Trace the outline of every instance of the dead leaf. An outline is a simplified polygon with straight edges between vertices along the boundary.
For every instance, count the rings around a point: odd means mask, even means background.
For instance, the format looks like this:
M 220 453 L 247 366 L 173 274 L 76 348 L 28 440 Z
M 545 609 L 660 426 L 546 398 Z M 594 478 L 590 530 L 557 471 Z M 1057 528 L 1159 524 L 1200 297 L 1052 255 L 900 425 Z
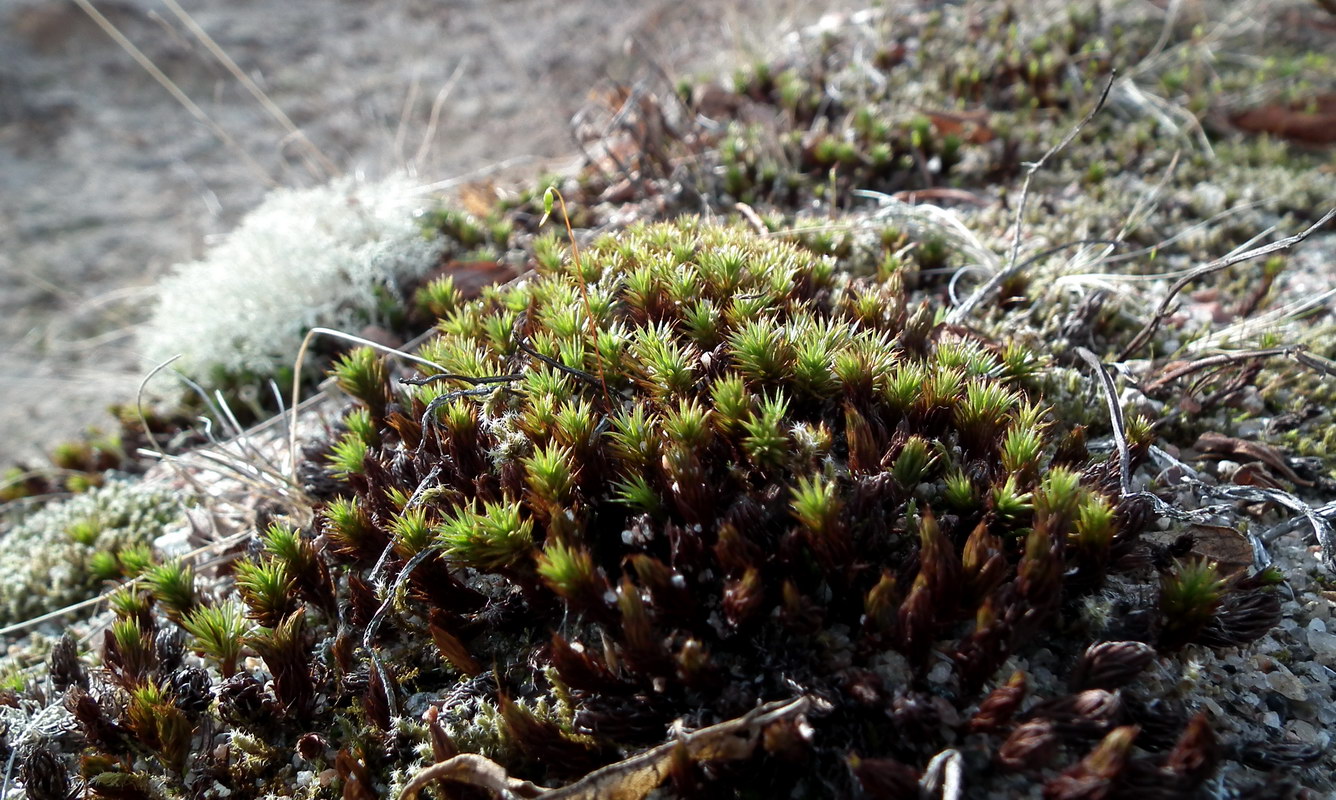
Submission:
M 458 194 L 458 202 L 468 213 L 481 219 L 487 218 L 495 208 L 499 197 L 495 183 L 490 180 L 468 183 L 459 187 Z
M 451 261 L 444 266 L 443 274 L 453 275 L 455 286 L 465 300 L 476 299 L 486 286 L 505 282 L 515 277 L 514 269 L 506 265 L 495 261 Z
M 1258 462 L 1252 462 L 1241 466 L 1230 476 L 1230 481 L 1236 485 L 1253 486 L 1271 489 L 1284 490 L 1285 487 L 1268 472 L 1264 465 Z
M 369 771 L 358 755 L 346 749 L 340 749 L 336 755 L 335 766 L 338 775 L 344 782 L 342 796 L 343 800 L 376 800 L 376 795 L 371 788 L 372 782 Z
M 465 644 L 457 637 L 435 622 L 431 622 L 428 627 L 433 640 L 443 657 L 454 667 L 469 677 L 475 677 L 484 671 L 482 667 L 471 654 Z
M 1239 461 L 1257 461 L 1262 462 L 1284 478 L 1299 486 L 1312 488 L 1313 482 L 1304 479 L 1292 470 L 1280 452 L 1268 445 L 1227 436 L 1212 432 L 1202 434 L 1194 445 L 1195 449 L 1203 453 L 1226 456 Z
M 1328 145 L 1336 143 L 1336 93 L 1327 93 L 1287 105 L 1274 104 L 1261 106 L 1230 115 L 1230 121 L 1241 130 L 1251 133 L 1265 133 L 1311 145 Z
M 964 111 L 960 112 L 931 110 L 923 112 L 941 135 L 956 135 L 969 144 L 983 144 L 992 141 L 996 136 L 988 124 L 988 111 L 981 109 L 973 111 Z
M 1215 562 L 1226 572 L 1233 572 L 1249 568 L 1253 563 L 1253 551 L 1250 543 L 1245 535 L 1229 527 L 1206 525 L 1194 525 L 1191 529 L 1194 541 L 1192 553 Z

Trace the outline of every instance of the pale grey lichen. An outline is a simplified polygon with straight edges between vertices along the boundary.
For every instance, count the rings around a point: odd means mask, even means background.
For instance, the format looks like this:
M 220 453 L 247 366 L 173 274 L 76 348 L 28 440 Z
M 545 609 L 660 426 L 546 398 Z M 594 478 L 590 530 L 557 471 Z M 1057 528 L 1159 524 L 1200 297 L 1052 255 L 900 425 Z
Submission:
M 115 479 L 104 486 L 63 501 L 52 503 L 23 517 L 13 513 L 0 520 L 0 625 L 18 622 L 91 597 L 97 592 L 97 579 L 89 565 L 96 553 L 115 553 L 133 545 L 147 545 L 167 527 L 180 521 L 183 513 L 180 500 L 169 492 Z
M 444 247 L 444 239 L 427 235 L 415 215 L 424 202 L 412 183 L 403 178 L 373 182 L 344 179 L 317 188 L 275 191 L 199 261 L 181 265 L 160 285 L 158 306 L 140 336 L 140 351 L 154 365 L 180 353 L 174 366 L 196 380 L 215 381 L 228 378 L 267 377 L 292 364 L 308 329 L 320 326 L 358 330 L 366 324 L 383 322 L 385 300 L 403 281 L 420 276 L 434 266 Z

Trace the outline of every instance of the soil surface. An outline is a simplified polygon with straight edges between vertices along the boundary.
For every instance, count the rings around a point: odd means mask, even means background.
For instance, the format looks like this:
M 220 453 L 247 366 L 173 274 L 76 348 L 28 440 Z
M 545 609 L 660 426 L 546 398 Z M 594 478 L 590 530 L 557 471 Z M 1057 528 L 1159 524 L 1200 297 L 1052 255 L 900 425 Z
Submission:
M 230 137 L 230 145 L 185 109 L 72 0 L 0 0 L 0 464 L 37 457 L 40 450 L 104 420 L 107 403 L 132 400 L 138 380 L 151 368 L 134 351 L 134 328 L 151 307 L 153 282 L 174 264 L 199 257 L 210 237 L 226 231 L 274 185 L 307 186 L 326 180 L 331 169 L 376 177 L 407 168 L 427 184 L 514 159 L 525 176 L 562 164 L 574 149 L 567 122 L 600 84 L 631 81 L 656 69 L 675 76 L 727 69 L 764 53 L 787 31 L 814 21 L 837 2 L 579 0 L 559 4 L 541 0 L 197 0 L 186 3 L 188 13 L 290 118 L 329 161 L 326 168 L 264 109 L 172 12 L 173 3 L 156 0 L 98 0 L 94 6 Z M 433 104 L 446 91 L 435 127 L 431 125 Z

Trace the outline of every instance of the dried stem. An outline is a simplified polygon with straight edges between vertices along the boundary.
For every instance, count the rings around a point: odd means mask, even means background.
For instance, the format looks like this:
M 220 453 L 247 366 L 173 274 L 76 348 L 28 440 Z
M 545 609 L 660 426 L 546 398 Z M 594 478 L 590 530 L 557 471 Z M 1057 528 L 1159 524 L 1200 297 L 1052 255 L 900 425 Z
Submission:
M 961 320 L 1012 276 L 1024 265 L 1019 264 L 1020 233 L 1029 196 L 1032 179 L 1036 172 L 1044 166 L 1048 159 L 1067 147 L 1104 106 L 1117 74 L 1115 70 L 1109 77 L 1095 105 L 1072 129 L 1063 139 L 1036 161 L 1028 164 L 1013 225 L 1012 243 L 1006 267 L 996 273 L 949 314 L 948 321 L 955 323 Z
M 1086 348 L 1078 347 L 1076 352 L 1092 369 L 1098 378 L 1109 410 L 1112 430 L 1120 461 L 1120 488 L 1122 496 L 1132 495 L 1130 468 L 1130 458 L 1121 406 L 1118 402 L 1116 388 L 1105 367 L 1095 355 Z
M 1203 358 L 1178 367 L 1159 377 L 1146 386 L 1146 391 L 1154 391 L 1178 379 L 1209 368 L 1234 363 L 1264 359 L 1280 356 L 1297 357 L 1305 348 L 1301 345 L 1288 345 L 1279 347 L 1224 354 Z
M 1315 223 L 1299 233 L 1273 243 L 1221 258 L 1201 266 L 1178 280 L 1172 285 L 1151 319 L 1117 357 L 1120 362 L 1126 360 L 1143 347 L 1168 316 L 1173 299 L 1189 283 L 1204 276 L 1218 272 L 1236 264 L 1288 249 L 1303 241 L 1336 216 L 1336 208 L 1332 208 Z

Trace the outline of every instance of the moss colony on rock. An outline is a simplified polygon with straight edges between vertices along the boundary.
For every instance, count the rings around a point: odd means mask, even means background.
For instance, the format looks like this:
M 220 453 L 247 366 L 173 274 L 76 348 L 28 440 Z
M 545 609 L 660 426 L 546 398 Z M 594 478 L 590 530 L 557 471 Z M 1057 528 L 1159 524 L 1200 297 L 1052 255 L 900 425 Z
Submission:
M 317 521 L 301 531 L 275 523 L 231 572 L 236 591 L 204 592 L 186 567 L 157 566 L 145 592 L 124 597 L 100 647 L 105 671 L 85 671 L 68 640 L 52 655 L 52 675 L 78 725 L 65 735 L 84 745 L 77 769 L 96 796 L 370 797 L 398 791 L 418 769 L 464 752 L 491 758 L 516 777 L 556 786 L 668 740 L 675 724 L 692 730 L 743 716 L 763 702 L 807 698 L 809 713 L 764 725 L 757 746 L 721 761 L 683 751 L 664 772 L 670 797 L 919 797 L 919 779 L 935 755 L 955 747 L 973 791 L 1042 786 L 1049 797 L 1103 797 L 1154 789 L 1157 797 L 1194 797 L 1233 747 L 1214 736 L 1209 720 L 1134 688 L 1140 671 L 1190 642 L 1219 647 L 1250 642 L 1277 620 L 1270 575 L 1229 575 L 1139 540 L 1150 515 L 1138 497 L 1118 497 L 1118 458 L 1090 457 L 1079 430 L 1063 427 L 1031 385 L 1035 358 L 939 323 L 931 305 L 909 305 L 898 274 L 856 278 L 794 245 L 688 219 L 603 237 L 576 258 L 550 240 L 539 241 L 535 276 L 449 309 L 421 354 L 440 368 L 404 377 L 366 350 L 349 354 L 334 374 L 358 402 L 309 475 L 308 490 L 325 499 Z M 42 748 L 23 762 L 30 797 L 66 797 L 71 783 L 57 757 Z M 1141 600 L 1133 612 L 1100 622 L 1085 609 L 1125 597 Z M 1041 642 L 1051 662 L 1039 679 L 1024 667 Z M 1144 455 L 1145 431 L 1135 432 L 1131 457 Z
M 1301 54 L 1304 31 L 1267 41 L 1278 62 L 1255 69 L 1217 54 L 1252 45 L 1228 26 L 1206 29 L 1117 3 L 1117 15 L 969 5 L 860 13 L 799 38 L 790 57 L 740 72 L 733 84 L 620 96 L 586 170 L 562 182 L 573 228 L 613 230 L 578 250 L 538 231 L 544 187 L 414 222 L 401 192 L 372 232 L 344 208 L 301 220 L 289 194 L 262 245 L 313 229 L 330 242 L 329 274 L 363 275 L 357 294 L 298 285 L 318 315 L 241 326 L 230 311 L 194 351 L 194 369 L 264 377 L 293 355 L 251 335 L 282 323 L 290 351 L 310 323 L 362 324 L 389 308 L 408 334 L 435 325 L 413 368 L 364 348 L 347 353 L 331 372 L 353 402 L 300 466 L 304 492 L 284 517 L 265 507 L 248 545 L 209 564 L 164 561 L 137 539 L 105 538 L 77 519 L 35 517 L 23 541 L 57 536 L 77 574 L 48 591 L 17 550 L 4 563 L 25 587 L 0 609 L 9 621 L 91 594 L 98 580 L 123 580 L 103 614 L 55 645 L 34 635 L 23 658 L 49 653 L 47 682 L 7 673 L 0 709 L 18 783 L 33 800 L 211 797 L 535 797 L 665 797 L 1296 797 L 1290 777 L 1325 789 L 1331 776 L 1291 770 L 1330 756 L 1295 732 L 1332 719 L 1317 689 L 1305 690 L 1291 642 L 1322 642 L 1329 606 L 1302 574 L 1312 559 L 1298 546 L 1275 549 L 1295 593 L 1281 604 L 1277 572 L 1198 560 L 1188 525 L 1158 525 L 1148 494 L 1125 493 L 1123 471 L 1211 432 L 1233 458 L 1267 439 L 1326 460 L 1322 468 L 1271 458 L 1320 494 L 1334 458 L 1319 377 L 1242 360 L 1172 377 L 1177 366 L 1227 341 L 1269 347 L 1277 336 L 1333 357 L 1330 324 L 1279 311 L 1252 325 L 1271 295 L 1323 297 L 1317 269 L 1267 262 L 1260 287 L 1240 266 L 1194 282 L 1220 300 L 1194 297 L 1136 353 L 1119 356 L 1179 269 L 1207 262 L 1268 228 L 1315 219 L 1331 190 L 1321 155 L 1231 133 L 1215 104 L 1248 96 L 1259 82 L 1305 96 L 1331 63 Z M 1123 362 L 1128 448 L 1103 446 L 1109 411 L 1077 348 Z M 1113 66 L 1122 71 L 1105 109 L 1035 176 L 1033 201 L 1015 229 L 1017 175 L 1092 106 Z M 1134 478 L 1182 515 L 1203 511 L 1202 475 L 1173 460 Z M 1011 253 L 1022 268 L 966 318 L 957 301 Z M 465 270 L 431 280 L 436 258 L 480 263 L 488 279 L 531 268 L 518 282 L 480 290 Z M 1269 519 L 1260 505 L 1210 521 L 1235 528 Z M 423 279 L 415 310 L 382 299 Z M 877 212 L 851 211 L 867 188 L 881 193 Z M 746 229 L 680 215 L 744 216 Z M 897 202 L 901 199 L 961 204 L 949 210 Z

